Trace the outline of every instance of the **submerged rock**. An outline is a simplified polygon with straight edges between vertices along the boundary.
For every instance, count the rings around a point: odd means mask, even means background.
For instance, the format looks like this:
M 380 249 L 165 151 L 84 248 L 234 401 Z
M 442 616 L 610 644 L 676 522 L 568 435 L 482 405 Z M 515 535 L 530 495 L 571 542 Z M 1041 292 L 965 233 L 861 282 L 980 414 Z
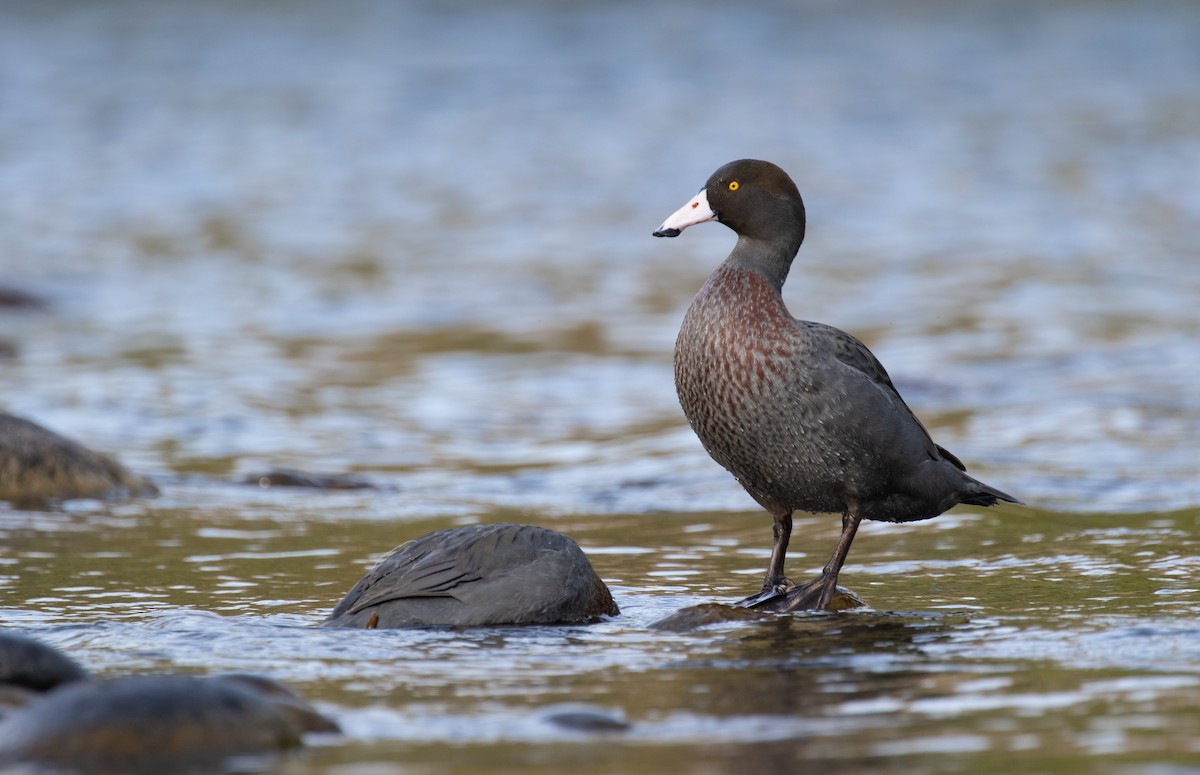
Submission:
M 598 706 L 586 703 L 563 703 L 545 707 L 539 710 L 537 717 L 543 722 L 565 730 L 590 733 L 608 733 L 628 731 L 633 727 L 624 717 L 620 710 Z
M 0 309 L 25 309 L 40 310 L 46 308 L 48 304 L 45 299 L 14 287 L 0 285 Z
M 461 626 L 581 623 L 620 613 L 608 589 L 577 544 L 567 536 L 532 525 L 487 524 L 439 530 L 420 537 L 399 547 L 352 588 L 321 625 L 335 627 L 388 628 L 442 625 Z
M 750 608 L 714 603 L 706 603 L 683 608 L 651 624 L 649 629 L 676 632 L 686 632 L 713 625 L 732 622 L 759 621 L 764 618 L 765 614 Z
M 760 621 L 771 613 L 785 612 L 788 599 L 785 595 L 780 595 L 765 603 L 752 607 L 710 603 L 686 607 L 650 625 L 651 629 L 676 632 L 686 632 L 713 625 L 733 622 Z M 842 586 L 837 586 L 826 610 L 831 613 L 866 607 L 866 603 L 856 593 Z
M 73 683 L 60 688 L 0 721 L 0 765 L 29 764 L 58 772 L 113 773 L 213 772 L 222 768 L 231 757 L 269 754 L 301 746 L 305 732 L 338 732 L 338 727 L 281 684 L 261 677 L 234 675 L 208 677 L 166 675 L 130 677 Z
M 344 474 L 330 475 L 313 474 L 293 469 L 277 469 L 263 474 L 246 477 L 243 481 L 244 484 L 258 485 L 263 488 L 284 487 L 310 488 L 332 490 L 374 489 L 373 484 Z
M 23 502 L 76 498 L 98 498 L 157 494 L 157 488 L 145 479 L 132 473 L 111 457 L 88 449 L 73 441 L 27 420 L 0 412 L 0 500 Z
M 867 605 L 858 594 L 847 588 L 839 585 L 835 587 L 831 598 L 825 610 L 831 612 L 837 612 L 866 607 Z M 789 606 L 791 602 L 785 594 L 754 605 L 755 610 L 766 612 L 789 612 L 804 613 Z

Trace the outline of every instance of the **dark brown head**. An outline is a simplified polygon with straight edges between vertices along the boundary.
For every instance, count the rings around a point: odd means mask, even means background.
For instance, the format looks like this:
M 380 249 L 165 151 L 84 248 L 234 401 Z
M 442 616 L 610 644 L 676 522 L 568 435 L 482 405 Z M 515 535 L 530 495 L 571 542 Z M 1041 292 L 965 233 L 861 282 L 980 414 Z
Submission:
M 712 174 L 699 194 L 672 215 L 652 234 L 662 237 L 676 237 L 688 226 L 710 220 L 716 220 L 734 230 L 740 236 L 756 240 L 793 242 L 797 248 L 803 239 L 805 228 L 805 211 L 801 195 L 791 178 L 779 167 L 767 161 L 745 159 L 727 163 Z

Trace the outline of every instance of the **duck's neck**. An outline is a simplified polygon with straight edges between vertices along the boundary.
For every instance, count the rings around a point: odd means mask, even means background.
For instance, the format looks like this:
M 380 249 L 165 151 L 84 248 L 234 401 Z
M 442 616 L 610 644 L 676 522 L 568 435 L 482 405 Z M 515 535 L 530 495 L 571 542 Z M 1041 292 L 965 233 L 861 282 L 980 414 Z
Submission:
M 737 243 L 726 261 L 727 265 L 752 271 L 763 277 L 780 293 L 804 235 L 793 238 L 760 239 L 739 234 Z

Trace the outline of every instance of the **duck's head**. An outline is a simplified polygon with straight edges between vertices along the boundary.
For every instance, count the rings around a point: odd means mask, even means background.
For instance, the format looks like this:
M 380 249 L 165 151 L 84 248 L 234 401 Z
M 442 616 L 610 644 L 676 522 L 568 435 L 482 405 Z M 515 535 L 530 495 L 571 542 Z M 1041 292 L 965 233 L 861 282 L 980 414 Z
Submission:
M 805 226 L 805 209 L 800 193 L 791 178 L 781 168 L 769 162 L 751 159 L 743 159 L 728 163 L 714 172 L 697 195 L 669 217 L 652 235 L 660 237 L 676 237 L 688 226 L 713 220 L 723 223 L 741 236 L 755 239 L 775 240 L 789 236 L 803 238 Z

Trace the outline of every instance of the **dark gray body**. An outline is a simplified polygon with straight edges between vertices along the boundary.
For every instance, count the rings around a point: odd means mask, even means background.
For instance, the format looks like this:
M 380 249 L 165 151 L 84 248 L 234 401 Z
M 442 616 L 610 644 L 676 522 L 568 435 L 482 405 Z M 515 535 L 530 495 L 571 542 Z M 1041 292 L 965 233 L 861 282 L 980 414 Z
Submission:
M 578 623 L 620 613 L 608 590 L 574 540 L 550 530 L 532 525 L 488 524 L 435 531 L 402 545 L 357 583 L 324 622 L 322 626 L 391 628 L 441 625 L 460 626 Z
M 739 234 L 733 251 L 706 282 L 687 311 L 675 347 L 676 388 L 686 417 L 710 456 L 731 472 L 757 501 L 778 517 L 795 511 L 853 513 L 858 517 L 891 522 L 932 518 L 959 503 L 987 505 L 1012 498 L 969 477 L 959 459 L 935 444 L 895 389 L 884 367 L 858 339 L 832 326 L 794 319 L 780 295 L 807 228 L 803 202 L 792 180 L 774 164 L 743 159 L 720 168 L 708 180 L 702 193 L 713 217 Z M 660 236 L 678 235 L 678 229 L 667 229 Z
M 858 339 L 831 326 L 791 318 L 774 281 L 755 265 L 756 246 L 740 242 L 731 257 L 718 268 L 693 301 L 682 324 L 675 350 L 676 385 L 683 410 L 704 447 L 768 511 L 844 512 L 855 501 L 865 519 L 907 521 L 932 518 L 961 502 L 994 502 L 995 491 L 964 473 L 960 461 L 935 443 L 898 394 L 882 365 Z

